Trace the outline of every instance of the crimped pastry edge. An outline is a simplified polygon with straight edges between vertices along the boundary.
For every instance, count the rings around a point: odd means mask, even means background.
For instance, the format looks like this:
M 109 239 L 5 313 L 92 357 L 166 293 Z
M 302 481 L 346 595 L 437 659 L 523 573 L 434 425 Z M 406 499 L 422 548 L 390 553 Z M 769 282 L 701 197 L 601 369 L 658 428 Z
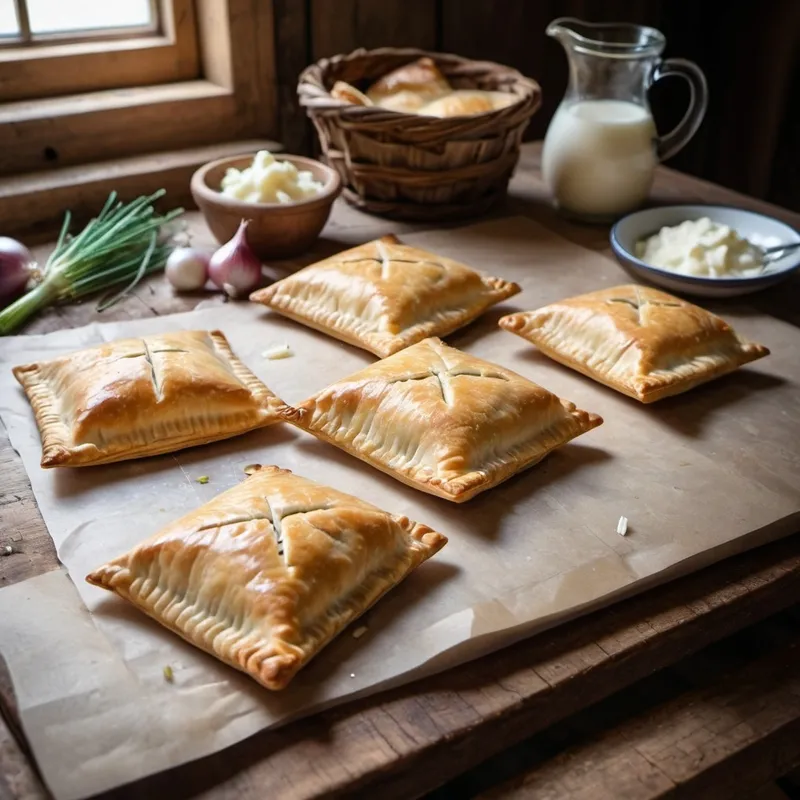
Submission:
M 234 375 L 242 382 L 257 402 L 261 399 L 262 410 L 272 417 L 232 432 L 221 432 L 217 435 L 200 437 L 183 435 L 122 450 L 102 451 L 94 444 L 74 444 L 67 427 L 57 410 L 58 402 L 50 387 L 49 381 L 41 375 L 42 364 L 50 362 L 34 362 L 13 367 L 12 373 L 22 387 L 32 408 L 42 444 L 41 468 L 94 466 L 139 458 L 159 455 L 234 437 L 282 421 L 290 407 L 256 377 L 232 350 L 224 334 L 220 330 L 202 331 L 208 335 L 214 347 L 228 362 Z
M 356 324 L 348 317 L 336 311 L 327 311 L 296 297 L 279 298 L 277 294 L 283 281 L 278 281 L 254 292 L 249 297 L 250 301 L 261 304 L 294 321 L 384 358 L 396 353 L 431 336 L 446 336 L 474 321 L 493 306 L 519 293 L 522 289 L 517 283 L 481 273 L 471 267 L 466 267 L 478 274 L 487 292 L 480 299 L 467 307 L 458 306 L 440 311 L 436 317 L 405 329 L 397 335 L 370 332 L 363 334 L 359 333 Z M 387 244 L 403 244 L 395 234 L 386 234 L 377 240 Z M 295 280 L 301 271 L 282 280 Z
M 543 451 L 535 447 L 535 441 L 520 445 L 515 450 L 515 459 L 508 459 L 488 476 L 485 471 L 475 470 L 453 479 L 445 480 L 434 477 L 424 480 L 418 479 L 386 466 L 355 449 L 319 431 L 310 429 L 304 421 L 311 413 L 308 405 L 314 401 L 313 397 L 286 413 L 287 421 L 318 439 L 334 446 L 407 485 L 422 491 L 456 503 L 466 502 L 478 494 L 490 489 L 539 462 L 551 452 L 603 423 L 603 418 L 597 414 L 579 409 L 569 401 L 558 398 L 561 404 L 577 424 L 575 431 L 564 439 Z
M 193 639 L 189 632 L 155 616 L 139 597 L 134 597 L 125 584 L 132 576 L 131 567 L 118 564 L 123 559 L 131 557 L 131 551 L 89 573 L 86 577 L 87 582 L 116 594 L 129 602 L 152 619 L 201 650 L 251 677 L 266 688 L 275 691 L 281 690 L 288 685 L 296 673 L 352 622 L 371 608 L 378 600 L 401 582 L 426 560 L 437 553 L 447 542 L 447 537 L 424 524 L 379 509 L 400 526 L 408 538 L 408 548 L 403 559 L 398 559 L 394 569 L 376 570 L 345 599 L 338 613 L 326 618 L 327 624 L 317 626 L 318 630 L 305 647 L 291 644 L 276 637 L 258 639 L 248 642 L 247 652 L 255 651 L 256 655 L 245 659 L 246 653 L 235 653 L 233 658 L 226 658 L 211 647 Z M 271 465 L 258 468 L 257 472 L 266 475 L 293 474 L 290 470 Z M 248 636 L 242 635 L 232 650 L 241 645 Z M 227 628 L 216 633 L 214 638 L 228 632 Z
M 549 358 L 582 374 L 598 383 L 613 389 L 645 404 L 649 404 L 670 396 L 681 394 L 707 382 L 735 371 L 742 366 L 769 355 L 770 351 L 766 346 L 745 340 L 735 334 L 740 347 L 736 357 L 713 368 L 705 367 L 697 369 L 696 377 L 671 376 L 666 374 L 641 376 L 628 381 L 610 379 L 570 357 L 538 341 L 533 331 L 524 331 L 528 316 L 541 310 L 537 308 L 536 312 L 528 311 L 518 312 L 502 317 L 498 322 L 499 327 L 518 336 L 538 349 Z

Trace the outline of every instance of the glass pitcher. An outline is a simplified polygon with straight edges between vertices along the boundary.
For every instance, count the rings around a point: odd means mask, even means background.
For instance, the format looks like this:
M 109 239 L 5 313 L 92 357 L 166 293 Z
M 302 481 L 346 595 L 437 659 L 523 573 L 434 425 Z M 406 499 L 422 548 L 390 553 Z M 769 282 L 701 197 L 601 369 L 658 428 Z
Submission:
M 542 156 L 543 177 L 557 207 L 571 216 L 588 221 L 611 221 L 639 206 L 649 194 L 656 165 L 679 151 L 697 131 L 707 107 L 707 85 L 703 73 L 694 63 L 681 59 L 660 60 L 666 41 L 662 33 L 653 28 L 629 24 L 593 24 L 570 18 L 558 18 L 551 23 L 545 32 L 563 45 L 569 62 L 569 83 L 566 93 L 551 122 L 546 135 Z M 674 74 L 688 80 L 691 92 L 689 108 L 675 129 L 663 136 L 657 135 L 647 98 L 647 91 L 654 81 Z

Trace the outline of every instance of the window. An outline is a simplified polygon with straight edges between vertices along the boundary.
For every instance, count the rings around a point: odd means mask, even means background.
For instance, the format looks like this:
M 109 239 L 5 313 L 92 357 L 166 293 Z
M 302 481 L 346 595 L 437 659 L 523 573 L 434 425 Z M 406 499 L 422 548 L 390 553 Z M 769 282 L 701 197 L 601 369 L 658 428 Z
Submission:
M 271 0 L 0 0 L 0 176 L 210 143 L 256 135 L 273 136 L 274 77 Z
M 200 69 L 197 42 L 196 18 L 193 0 L 0 0 L 0 102 L 46 98 L 99 90 L 166 83 L 198 77 Z
M 79 196 L 73 192 L 68 202 L 89 207 L 95 200 L 86 186 L 92 164 L 113 162 L 114 188 L 124 188 L 125 175 L 142 191 L 148 188 L 141 163 L 134 164 L 128 157 L 146 158 L 155 175 L 171 167 L 167 155 L 179 150 L 185 166 L 192 149 L 248 139 L 275 138 L 277 121 L 272 0 L 0 0 L 0 215 L 8 230 L 21 223 L 23 213 L 53 217 L 38 227 L 42 231 L 63 214 L 67 182 L 83 184 Z M 15 201 L 25 193 L 30 199 L 28 206 Z
M 62 0 L 5 0 L 0 6 L 0 44 L 35 44 L 55 40 L 74 40 L 93 35 L 107 36 L 117 34 L 129 36 L 139 33 L 155 33 L 159 28 L 159 6 L 149 0 L 117 0 L 113 4 L 100 0 L 84 0 L 80 4 L 66 2 Z

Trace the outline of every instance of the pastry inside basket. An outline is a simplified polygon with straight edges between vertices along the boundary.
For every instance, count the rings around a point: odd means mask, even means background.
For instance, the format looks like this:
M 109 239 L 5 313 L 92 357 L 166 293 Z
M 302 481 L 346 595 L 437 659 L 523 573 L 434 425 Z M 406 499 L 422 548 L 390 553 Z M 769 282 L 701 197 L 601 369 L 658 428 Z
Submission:
M 447 542 L 445 537 L 424 525 L 384 511 L 356 498 L 273 466 L 260 469 L 242 482 L 87 576 L 88 582 L 117 593 L 149 616 L 199 648 L 249 675 L 268 689 L 279 690 L 334 637 Z
M 343 81 L 337 81 L 330 92 L 333 98 L 357 105 L 374 106 L 404 113 L 440 117 L 467 116 L 505 108 L 519 99 L 512 93 L 474 89 L 454 90 L 448 81 L 431 58 L 425 57 L 395 69 L 370 85 L 365 93 Z
M 335 99 L 343 101 L 355 105 L 368 106 L 373 106 L 372 100 L 357 89 L 348 83 L 341 81 L 337 81 L 331 90 L 331 96 Z
M 383 357 L 387 356 L 432 335 L 443 336 L 472 321 L 491 306 L 519 292 L 519 285 L 498 278 L 485 276 L 454 260 L 403 244 L 395 236 L 385 236 L 309 266 L 286 278 L 253 293 L 251 299 L 295 320 Z
M 373 104 L 386 109 L 408 113 L 414 113 L 425 104 L 451 91 L 451 86 L 432 59 L 426 57 L 400 67 L 388 73 L 375 82 L 367 89 L 366 94 Z
M 418 114 L 443 118 L 473 115 L 501 109 L 513 104 L 519 100 L 516 96 L 507 92 L 472 90 L 456 90 L 422 106 L 417 112 Z
M 435 338 L 429 338 L 327 387 L 289 412 L 290 421 L 324 441 L 329 442 L 416 489 L 461 503 L 541 460 L 546 454 L 602 423 L 600 416 L 580 410 L 538 385 L 509 370 L 450 347 Z
M 30 401 L 42 439 L 42 467 L 67 467 L 100 464 L 169 452 L 233 436 L 280 421 L 288 407 L 239 360 L 220 331 L 178 331 L 110 342 L 50 360 L 16 367 L 12 370 Z
M 697 306 L 661 291 L 641 285 L 622 285 L 563 300 L 533 311 L 516 313 L 501 318 L 499 325 L 532 343 L 546 355 L 598 381 L 645 403 L 683 392 L 769 354 L 767 347 L 744 340 L 724 320 Z

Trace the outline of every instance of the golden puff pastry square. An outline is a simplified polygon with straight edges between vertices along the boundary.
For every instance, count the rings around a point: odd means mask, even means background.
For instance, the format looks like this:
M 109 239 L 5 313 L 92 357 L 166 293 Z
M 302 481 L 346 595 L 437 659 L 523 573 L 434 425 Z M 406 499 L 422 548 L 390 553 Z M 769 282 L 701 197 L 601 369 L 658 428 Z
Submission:
M 247 479 L 87 576 L 87 582 L 111 590 L 192 644 L 245 673 L 270 690 L 282 690 L 296 673 L 342 630 L 447 543 L 446 537 L 419 523 L 387 513 L 359 499 L 273 466 L 257 470 Z
M 373 104 L 394 111 L 405 113 L 415 113 L 425 104 L 451 91 L 451 86 L 434 61 L 428 57 L 424 57 L 389 72 L 371 85 L 367 90 L 366 95 Z
M 42 442 L 42 468 L 95 465 L 164 453 L 237 435 L 280 421 L 287 408 L 234 354 L 222 332 L 194 330 L 160 334 L 114 341 L 46 361 L 15 367 L 12 371 L 23 388 L 33 409 Z
M 287 416 L 293 423 L 410 486 L 455 502 L 464 502 L 541 460 L 548 453 L 603 422 L 599 416 L 582 410 L 514 372 L 448 346 L 436 338 L 429 338 L 330 386 L 299 405 Z
M 454 260 L 403 244 L 394 236 L 385 236 L 307 267 L 288 277 L 253 293 L 249 298 L 290 318 L 382 357 L 388 356 L 429 336 L 443 336 L 469 323 L 493 305 L 519 292 L 519 285 L 498 278 L 488 277 Z
M 418 111 L 420 115 L 444 118 L 473 115 L 503 109 L 517 102 L 519 98 L 514 94 L 498 91 L 472 90 L 456 90 L 433 101 L 421 107 Z
M 769 354 L 767 347 L 743 340 L 724 320 L 697 306 L 661 291 L 641 285 L 623 285 L 563 300 L 534 311 L 516 313 L 501 318 L 499 325 L 529 341 L 549 357 L 644 403 L 650 403 L 671 395 L 678 394 Z

